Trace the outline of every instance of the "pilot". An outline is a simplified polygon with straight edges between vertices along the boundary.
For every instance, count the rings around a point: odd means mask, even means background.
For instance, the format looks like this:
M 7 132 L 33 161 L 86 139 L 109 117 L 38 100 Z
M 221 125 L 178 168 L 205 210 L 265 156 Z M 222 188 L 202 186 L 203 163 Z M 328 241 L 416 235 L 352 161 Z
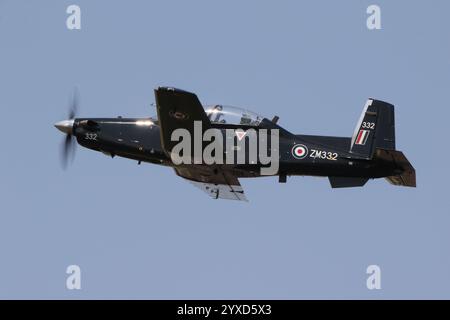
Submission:
M 209 119 L 213 122 L 218 122 L 225 123 L 225 122 L 224 118 L 221 122 L 220 119 L 223 115 L 223 113 L 221 111 L 223 110 L 223 106 L 221 105 L 216 105 L 212 110 L 210 116 L 215 115 L 215 119 Z
M 250 125 L 252 124 L 252 120 L 250 116 L 247 114 L 243 113 L 240 121 L 240 124 L 245 125 Z

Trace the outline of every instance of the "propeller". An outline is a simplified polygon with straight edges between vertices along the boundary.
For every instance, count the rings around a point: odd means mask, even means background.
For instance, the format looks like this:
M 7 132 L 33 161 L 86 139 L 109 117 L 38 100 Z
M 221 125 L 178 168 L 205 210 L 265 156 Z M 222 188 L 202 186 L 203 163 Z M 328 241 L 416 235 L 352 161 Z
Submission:
M 59 122 L 55 124 L 55 127 L 61 131 L 66 134 L 66 136 L 63 141 L 60 154 L 61 164 L 63 169 L 67 169 L 69 163 L 72 163 L 74 158 L 76 147 L 76 143 L 75 138 L 73 135 L 73 130 L 74 120 L 78 112 L 79 104 L 79 93 L 77 88 L 75 87 L 73 91 L 72 95 L 69 101 L 68 116 L 68 120 L 64 120 Z
M 73 137 L 71 134 L 67 134 L 65 138 L 64 139 L 61 149 L 61 165 L 64 170 L 67 169 L 69 162 L 72 163 L 74 158 L 76 147 L 76 142 L 75 142 Z
M 77 87 L 76 86 L 73 90 L 71 99 L 69 103 L 69 119 L 74 119 L 78 112 L 80 98 L 79 97 L 79 92 Z

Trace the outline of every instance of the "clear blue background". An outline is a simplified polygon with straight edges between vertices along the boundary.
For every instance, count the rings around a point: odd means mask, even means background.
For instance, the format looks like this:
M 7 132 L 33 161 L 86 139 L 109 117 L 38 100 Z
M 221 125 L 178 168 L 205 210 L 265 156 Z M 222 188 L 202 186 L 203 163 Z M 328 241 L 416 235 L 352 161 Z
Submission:
M 0 298 L 415 298 L 450 298 L 450 239 L 448 145 L 450 62 L 449 1 L 164 1 L 34 1 L 0 0 L 0 106 L 1 110 L 0 205 Z M 79 147 L 73 166 L 65 173 L 59 165 L 59 148 L 64 136 L 52 126 L 66 117 L 69 94 L 76 84 L 81 92 L 81 116 L 147 116 L 155 114 L 153 89 L 159 85 L 174 86 L 196 92 L 203 103 L 222 103 L 247 107 L 268 117 L 280 115 L 280 124 L 295 133 L 350 136 L 368 96 L 396 104 L 397 145 L 416 167 L 418 189 L 394 187 L 383 180 L 370 181 L 364 188 L 332 190 L 326 178 L 294 177 L 280 185 L 275 177 L 241 181 L 250 202 L 214 201 L 166 168 L 105 156 Z M 65 287 L 67 265 L 76 264 L 82 268 L 82 291 L 69 291 Z M 66 30 L 66 7 L 75 2 L 82 9 L 82 31 Z M 381 6 L 382 30 L 370 31 L 366 28 L 366 8 L 373 2 Z M 371 291 L 366 288 L 366 266 L 377 263 L 382 269 L 382 289 Z

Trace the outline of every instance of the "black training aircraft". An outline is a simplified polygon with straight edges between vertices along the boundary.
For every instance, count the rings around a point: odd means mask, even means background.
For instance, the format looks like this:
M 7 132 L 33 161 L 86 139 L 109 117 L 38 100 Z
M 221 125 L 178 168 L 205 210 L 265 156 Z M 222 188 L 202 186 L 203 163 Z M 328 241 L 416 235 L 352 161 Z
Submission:
M 278 152 L 278 170 L 273 175 L 279 176 L 279 182 L 286 182 L 288 176 L 327 176 L 333 188 L 352 187 L 362 186 L 371 178 L 386 178 L 391 184 L 412 187 L 416 186 L 415 170 L 403 154 L 395 148 L 394 105 L 373 99 L 367 101 L 352 137 L 345 137 L 302 135 L 293 134 L 277 125 L 278 116 L 270 120 L 247 110 L 220 105 L 202 106 L 196 94 L 170 87 L 158 87 L 155 91 L 157 118 L 75 118 L 78 101 L 75 96 L 73 100 L 68 120 L 57 122 L 54 126 L 67 135 L 63 147 L 63 163 L 67 164 L 69 157 L 74 151 L 75 143 L 73 137 L 84 147 L 101 152 L 112 157 L 118 156 L 144 162 L 173 167 L 177 175 L 188 180 L 214 198 L 221 198 L 247 201 L 238 178 L 261 176 L 261 169 L 265 166 L 259 161 L 249 161 L 240 164 L 218 163 L 209 164 L 194 162 L 194 164 L 175 164 L 171 155 L 176 142 L 172 138 L 172 133 L 177 129 L 184 129 L 195 135 L 194 121 L 202 125 L 202 133 L 211 128 L 224 132 L 228 129 L 235 129 L 236 135 L 232 151 L 240 151 L 239 141 L 246 141 L 245 133 L 253 129 L 258 137 L 264 132 L 277 130 L 279 139 L 278 149 L 269 150 L 269 153 Z M 249 145 L 245 145 L 241 152 L 249 153 Z M 266 140 L 274 139 L 271 134 Z M 206 148 L 204 140 L 201 147 Z

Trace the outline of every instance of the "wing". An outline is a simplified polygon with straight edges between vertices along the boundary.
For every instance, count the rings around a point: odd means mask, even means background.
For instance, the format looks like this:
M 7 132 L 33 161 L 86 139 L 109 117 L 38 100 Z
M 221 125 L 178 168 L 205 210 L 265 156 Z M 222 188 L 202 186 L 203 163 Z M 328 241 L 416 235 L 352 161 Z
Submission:
M 205 167 L 191 165 L 188 167 L 178 167 L 174 169 L 177 175 L 188 180 L 195 186 L 201 189 L 214 199 L 219 199 L 217 198 L 232 200 L 248 201 L 238 179 L 231 173 L 221 170 Z
M 166 153 L 170 153 L 173 147 L 178 142 L 170 140 L 172 133 L 175 129 L 182 128 L 187 129 L 194 137 L 194 121 L 202 121 L 202 129 L 205 130 L 210 127 L 210 121 L 205 112 L 197 96 L 193 93 L 174 88 L 164 87 L 160 87 L 155 90 L 155 97 L 157 106 L 157 110 L 161 132 L 161 142 Z

